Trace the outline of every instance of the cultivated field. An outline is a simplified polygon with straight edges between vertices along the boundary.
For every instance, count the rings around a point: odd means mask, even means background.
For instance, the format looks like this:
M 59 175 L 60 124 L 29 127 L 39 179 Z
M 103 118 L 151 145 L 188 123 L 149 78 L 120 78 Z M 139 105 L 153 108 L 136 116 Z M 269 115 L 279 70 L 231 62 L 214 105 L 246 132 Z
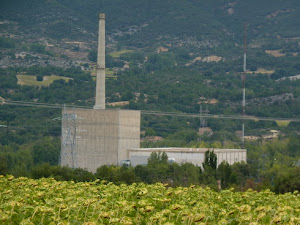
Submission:
M 121 50 L 123 51 L 119 51 L 110 53 L 111 56 L 115 58 L 121 57 L 120 56 L 120 55 L 131 52 L 133 52 L 133 50 Z
M 287 127 L 290 123 L 292 121 L 276 121 L 276 124 L 281 127 Z
M 282 54 L 281 50 L 265 50 L 266 53 L 275 57 L 281 57 L 287 55 L 283 53 Z
M 0 224 L 108 224 L 178 224 L 262 224 L 300 224 L 300 196 L 297 192 L 277 195 L 269 191 L 256 192 L 252 190 L 244 192 L 235 192 L 228 190 L 216 192 L 206 188 L 192 186 L 188 187 L 168 188 L 161 184 L 150 185 L 142 184 L 122 185 L 118 186 L 113 184 L 98 180 L 88 183 L 60 182 L 50 178 L 35 180 L 24 178 L 15 178 L 11 176 L 0 176 Z
M 118 77 L 119 76 L 115 75 L 114 71 L 110 68 L 106 68 L 105 71 L 106 77 L 105 75 L 106 79 L 111 78 L 115 79 L 116 81 Z M 96 80 L 96 68 L 94 68 L 91 72 L 92 77 L 93 75 L 92 79 L 95 80 Z
M 268 74 L 269 75 L 275 72 L 275 70 L 270 70 L 262 68 L 259 68 L 255 71 L 247 71 L 248 74 L 253 74 L 251 73 L 260 74 L 258 73 L 264 74 Z
M 43 77 L 43 81 L 38 81 L 36 80 L 36 76 L 32 75 L 17 75 L 18 83 L 20 85 L 37 86 L 49 86 L 55 80 L 63 79 L 64 80 L 67 82 L 73 78 L 59 76 L 53 75 L 49 76 L 45 76 Z

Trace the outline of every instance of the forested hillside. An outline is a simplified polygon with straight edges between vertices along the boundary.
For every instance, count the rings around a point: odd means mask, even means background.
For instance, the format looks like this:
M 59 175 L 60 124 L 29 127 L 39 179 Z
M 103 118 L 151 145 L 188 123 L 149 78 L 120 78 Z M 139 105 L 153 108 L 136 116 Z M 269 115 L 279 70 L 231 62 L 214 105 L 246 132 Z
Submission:
M 50 104 L 92 107 L 94 103 L 96 49 L 97 45 L 98 13 L 103 11 L 106 15 L 106 81 L 107 87 L 106 97 L 107 107 L 136 109 L 144 112 L 157 111 L 173 113 L 177 116 L 169 116 L 142 114 L 141 145 L 146 147 L 167 146 L 209 147 L 216 148 L 242 148 L 240 136 L 242 121 L 238 120 L 178 116 L 182 113 L 199 114 L 209 114 L 230 116 L 241 115 L 243 54 L 244 30 L 247 23 L 247 45 L 246 114 L 254 119 L 245 121 L 246 146 L 249 150 L 249 162 L 252 171 L 248 177 L 262 181 L 264 176 L 270 185 L 273 174 L 279 175 L 280 168 L 292 168 L 299 162 L 299 144 L 295 140 L 299 139 L 300 122 L 290 122 L 300 118 L 300 41 L 300 5 L 298 0 L 255 0 L 251 1 L 203 0 L 178 1 L 138 0 L 1 0 L 0 5 L 0 162 L 4 162 L 1 173 L 12 173 L 18 176 L 31 174 L 32 169 L 45 162 L 57 166 L 60 147 L 60 121 L 61 111 Z M 36 107 L 24 107 L 24 102 L 35 103 Z M 258 117 L 270 118 L 269 121 L 258 120 Z M 280 158 L 281 162 L 274 163 L 274 157 Z M 284 121 L 279 121 L 273 118 L 289 118 Z M 261 159 L 258 169 L 256 158 Z M 41 108 L 41 104 L 48 104 L 46 108 Z M 209 132 L 197 132 L 202 128 Z
M 201 46 L 208 42 L 220 44 L 225 41 L 233 40 L 238 43 L 242 43 L 241 38 L 244 23 L 249 23 L 249 36 L 251 40 L 280 37 L 285 38 L 299 37 L 299 5 L 297 0 L 280 1 L 258 0 L 247 2 L 242 0 L 232 1 L 218 0 L 212 1 L 208 0 L 198 1 L 174 1 L 144 0 L 140 1 L 132 0 L 125 1 L 117 0 L 92 0 L 88 1 L 54 0 L 49 1 L 43 0 L 12 0 L 3 0 L 0 4 L 0 20 L 8 21 L 15 25 L 13 29 L 17 29 L 17 35 L 24 33 L 28 35 L 58 39 L 65 38 L 72 40 L 96 40 L 97 20 L 97 13 L 102 12 L 106 13 L 108 35 L 114 39 L 138 47 L 148 47 L 158 42 L 183 41 Z M 1 30 L 11 29 L 12 26 L 2 26 Z

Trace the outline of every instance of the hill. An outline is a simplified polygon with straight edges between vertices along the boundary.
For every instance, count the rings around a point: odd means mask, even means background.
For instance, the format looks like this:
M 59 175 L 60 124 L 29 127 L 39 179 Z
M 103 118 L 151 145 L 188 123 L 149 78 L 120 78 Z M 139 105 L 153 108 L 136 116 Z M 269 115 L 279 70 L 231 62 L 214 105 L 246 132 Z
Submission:
M 122 41 L 135 47 L 146 46 L 161 41 L 175 41 L 179 38 L 185 38 L 187 43 L 192 40 L 202 47 L 206 41 L 218 43 L 228 39 L 241 43 L 242 32 L 244 23 L 249 23 L 249 32 L 251 40 L 262 38 L 273 38 L 278 36 L 286 38 L 300 37 L 300 32 L 298 28 L 300 24 L 299 11 L 300 7 L 298 0 L 289 0 L 285 1 L 277 0 L 272 1 L 266 0 L 256 0 L 249 2 L 241 0 L 231 1 L 218 0 L 190 1 L 163 1 L 155 0 L 151 1 L 145 0 L 140 1 L 132 0 L 125 1 L 119 0 L 104 0 L 100 1 L 94 0 L 87 1 L 73 0 L 2 0 L 0 10 L 0 20 L 8 22 L 0 30 L 11 29 L 10 25 L 14 23 L 15 35 L 23 33 L 32 37 L 36 36 L 46 38 L 77 40 L 96 40 L 97 22 L 97 14 L 105 11 L 107 18 L 107 28 L 108 34 L 113 40 Z
M 248 23 L 247 101 L 247 113 L 254 116 L 299 117 L 299 80 L 284 80 L 284 77 L 294 76 L 300 73 L 299 54 L 300 50 L 299 39 L 299 15 L 300 3 L 296 0 L 279 1 L 257 0 L 249 2 L 238 0 L 233 2 L 221 0 L 209 1 L 168 1 L 104 0 L 100 1 L 64 0 L 10 0 L 2 0 L 0 10 L 0 67 L 11 68 L 0 71 L 3 81 L 0 96 L 11 100 L 77 104 L 90 106 L 94 100 L 94 82 L 90 75 L 94 70 L 96 41 L 98 24 L 97 12 L 106 12 L 107 21 L 107 53 L 106 61 L 112 75 L 107 77 L 107 102 L 127 101 L 131 104 L 122 107 L 136 109 L 159 110 L 198 113 L 200 104 L 208 107 L 212 114 L 239 114 L 241 110 L 240 104 L 241 96 L 241 82 L 244 24 Z M 38 77 L 53 75 L 72 78 L 70 82 L 60 80 L 45 88 L 23 87 L 17 86 L 16 74 L 31 75 Z M 159 120 L 155 123 L 144 122 L 145 129 L 149 126 L 156 129 L 158 134 L 165 137 L 179 129 L 196 129 L 199 124 L 193 120 L 187 126 L 184 122 L 176 123 L 171 131 Z M 225 127 L 234 133 L 239 126 L 236 122 Z M 209 121 L 214 130 L 220 130 L 219 123 Z M 266 123 L 254 125 L 252 133 L 255 129 L 264 127 Z M 268 127 L 277 128 L 275 123 Z M 227 135 L 233 140 L 234 134 Z

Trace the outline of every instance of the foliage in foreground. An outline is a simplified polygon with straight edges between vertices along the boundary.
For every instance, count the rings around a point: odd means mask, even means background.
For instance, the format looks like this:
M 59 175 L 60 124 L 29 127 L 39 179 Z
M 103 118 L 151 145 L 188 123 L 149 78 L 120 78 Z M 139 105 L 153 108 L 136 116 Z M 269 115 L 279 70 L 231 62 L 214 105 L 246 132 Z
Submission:
M 97 180 L 95 182 L 77 183 L 70 181 L 58 182 L 52 178 L 35 180 L 22 177 L 16 179 L 12 176 L 0 176 L 0 224 L 7 224 L 300 224 L 300 196 L 298 192 L 276 195 L 268 190 L 261 192 L 256 192 L 250 189 L 245 192 L 234 192 L 227 190 L 216 192 L 206 188 L 191 186 L 187 188 L 180 187 L 176 188 L 168 188 L 159 183 L 154 185 L 138 184 L 127 185 L 123 184 L 118 186 L 111 183 L 106 184 Z

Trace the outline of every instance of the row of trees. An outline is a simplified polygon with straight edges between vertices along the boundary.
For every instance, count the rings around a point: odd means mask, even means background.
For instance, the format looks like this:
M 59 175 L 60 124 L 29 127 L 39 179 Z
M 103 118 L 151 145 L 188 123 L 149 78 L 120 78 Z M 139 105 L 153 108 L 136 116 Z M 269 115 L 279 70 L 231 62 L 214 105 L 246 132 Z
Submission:
M 129 184 L 133 182 L 140 182 L 151 183 L 162 182 L 167 184 L 170 186 L 182 186 L 199 185 L 208 186 L 216 190 L 229 188 L 231 187 L 238 191 L 242 191 L 250 188 L 258 190 L 269 188 L 278 193 L 288 192 L 289 191 L 300 190 L 299 174 L 300 168 L 299 166 L 291 167 L 286 174 L 274 174 L 272 185 L 268 184 L 268 172 L 259 180 L 254 177 L 251 170 L 251 165 L 244 162 L 238 163 L 231 165 L 224 161 L 217 168 L 217 157 L 212 150 L 205 153 L 205 160 L 201 167 L 198 167 L 190 163 L 179 164 L 175 163 L 169 163 L 167 153 L 152 153 L 149 159 L 147 165 L 139 165 L 134 168 L 130 167 L 103 166 L 98 169 L 95 175 L 97 178 L 102 179 L 116 183 L 125 183 Z
M 205 152 L 205 159 L 201 168 L 190 163 L 177 164 L 168 160 L 168 155 L 164 152 L 154 152 L 150 155 L 147 165 L 138 165 L 135 167 L 125 165 L 121 166 L 105 165 L 98 168 L 95 174 L 82 169 L 73 169 L 66 167 L 57 166 L 58 152 L 59 147 L 53 145 L 50 140 L 45 140 L 45 143 L 38 142 L 31 146 L 24 147 L 15 152 L 11 149 L 7 147 L 0 147 L 0 174 L 12 174 L 16 176 L 28 176 L 37 179 L 43 177 L 52 177 L 58 180 L 73 180 L 77 182 L 91 181 L 97 179 L 103 180 L 117 184 L 125 183 L 130 184 L 137 182 L 152 183 L 161 182 L 171 186 L 184 186 L 197 185 L 208 186 L 216 190 L 229 188 L 233 188 L 238 191 L 242 191 L 249 188 L 260 190 L 268 188 L 278 193 L 289 192 L 296 190 L 300 190 L 300 167 L 295 160 L 293 164 L 275 163 L 269 164 L 269 162 L 264 164 L 260 171 L 255 167 L 258 162 L 253 163 L 251 158 L 249 163 L 242 162 L 230 165 L 224 161 L 217 167 L 217 155 L 212 151 Z M 291 153 L 299 155 L 298 151 Z

